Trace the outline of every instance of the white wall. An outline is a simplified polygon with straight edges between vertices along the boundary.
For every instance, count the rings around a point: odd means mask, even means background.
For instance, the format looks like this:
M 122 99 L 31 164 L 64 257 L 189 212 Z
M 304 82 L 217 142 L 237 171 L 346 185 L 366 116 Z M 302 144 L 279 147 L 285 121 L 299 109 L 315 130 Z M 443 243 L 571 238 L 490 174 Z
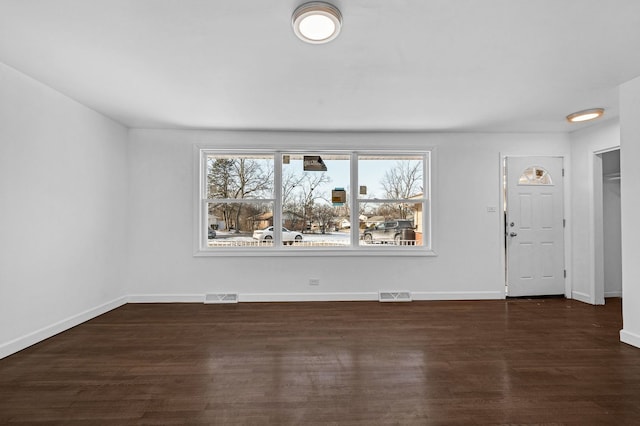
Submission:
M 571 207 L 574 213 L 569 218 L 571 228 L 572 254 L 570 272 L 572 279 L 572 297 L 591 304 L 604 303 L 602 288 L 596 295 L 596 274 L 602 274 L 602 271 L 596 271 L 596 247 L 602 247 L 602 241 L 598 242 L 595 230 L 596 215 L 594 211 L 595 197 L 602 194 L 594 194 L 595 179 L 601 180 L 601 173 L 598 177 L 594 171 L 595 154 L 616 147 L 620 145 L 620 128 L 617 120 L 608 120 L 569 134 L 571 142 L 571 168 L 572 184 Z
M 621 173 L 623 181 L 621 182 L 622 236 L 622 267 L 623 289 L 623 329 L 621 333 L 621 341 L 640 347 L 640 289 L 640 228 L 640 198 L 638 194 L 640 190 L 640 169 L 637 164 L 640 160 L 640 77 L 622 85 L 620 89 L 621 162 Z
M 500 154 L 521 155 L 569 155 L 568 135 L 528 134 L 446 134 L 388 133 L 364 134 L 229 132 L 132 130 L 130 134 L 130 263 L 128 287 L 133 300 L 201 301 L 204 293 L 224 291 L 239 292 L 242 300 L 299 300 L 362 299 L 376 297 L 378 290 L 401 288 L 411 290 L 416 298 L 498 298 L 504 296 L 503 236 L 500 226 Z M 412 149 L 435 147 L 434 196 L 434 248 L 439 256 L 431 258 L 418 257 L 381 259 L 376 257 L 193 257 L 193 217 L 194 145 L 227 149 L 252 148 L 343 149 L 378 149 L 389 147 Z M 308 278 L 320 278 L 320 286 L 309 287 Z M 497 207 L 497 212 L 487 213 L 488 206 Z
M 124 266 L 126 246 L 126 150 L 127 132 L 125 128 L 7 66 L 0 65 L 0 358 L 23 348 L 124 302 Z

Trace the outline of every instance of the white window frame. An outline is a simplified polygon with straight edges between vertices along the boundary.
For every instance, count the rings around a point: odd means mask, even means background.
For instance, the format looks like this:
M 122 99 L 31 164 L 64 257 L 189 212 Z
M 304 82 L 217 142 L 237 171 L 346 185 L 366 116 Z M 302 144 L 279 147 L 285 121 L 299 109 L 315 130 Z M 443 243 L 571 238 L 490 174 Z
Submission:
M 426 256 L 436 256 L 433 246 L 433 227 L 434 221 L 432 205 L 434 197 L 433 188 L 433 163 L 434 149 L 414 150 L 324 150 L 312 151 L 301 149 L 260 150 L 256 149 L 226 149 L 202 147 L 195 146 L 194 151 L 194 256 L 201 257 L 248 256 L 276 256 L 280 257 L 317 256 L 395 256 L 405 257 Z M 282 156 L 288 154 L 321 155 L 333 154 L 350 156 L 350 184 L 352 189 L 348 194 L 351 207 L 350 217 L 351 223 L 359 223 L 359 202 L 358 165 L 359 156 L 379 155 L 392 157 L 402 155 L 414 155 L 423 157 L 423 198 L 404 200 L 396 199 L 371 199 L 381 203 L 404 201 L 412 203 L 422 203 L 422 221 L 424 240 L 422 246 L 360 246 L 359 227 L 350 227 L 350 246 L 308 247 L 283 246 L 279 229 L 275 224 L 281 223 L 282 213 Z M 208 223 L 207 199 L 205 195 L 207 177 L 206 173 L 207 167 L 206 161 L 207 155 L 274 155 L 274 183 L 273 198 L 265 199 L 238 200 L 238 202 L 273 202 L 274 243 L 272 247 L 208 247 L 207 229 Z

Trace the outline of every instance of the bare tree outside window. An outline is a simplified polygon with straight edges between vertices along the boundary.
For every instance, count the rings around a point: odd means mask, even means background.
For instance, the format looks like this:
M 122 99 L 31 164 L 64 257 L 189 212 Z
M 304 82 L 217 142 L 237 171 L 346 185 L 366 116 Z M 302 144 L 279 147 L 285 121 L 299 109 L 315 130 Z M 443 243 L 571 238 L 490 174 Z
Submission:
M 385 192 L 385 198 L 392 199 L 406 200 L 423 192 L 423 164 L 421 161 L 403 160 L 398 160 L 393 168 L 385 172 L 384 176 L 380 182 L 380 184 Z M 399 214 L 399 218 L 405 219 L 414 213 L 410 206 L 405 203 L 398 203 L 395 207 Z
M 324 234 L 329 230 L 332 225 L 334 225 L 335 211 L 334 207 L 328 204 L 322 204 L 316 206 L 313 213 L 315 221 L 317 222 L 320 228 L 321 233 Z
M 319 174 L 311 172 L 305 172 L 305 177 L 300 185 L 299 202 L 301 205 L 303 218 L 306 224 L 311 224 L 314 214 L 316 201 L 320 199 L 327 199 L 326 193 L 319 188 L 322 184 L 331 182 L 330 177 L 324 172 Z
M 300 222 L 301 225 L 298 230 L 305 232 L 314 218 L 314 213 L 317 200 L 327 200 L 327 192 L 321 187 L 332 180 L 326 172 L 316 172 L 296 171 L 288 170 L 283 176 L 283 204 L 284 210 L 292 215 L 301 219 L 300 221 L 294 221 L 296 224 Z
M 273 191 L 273 162 L 262 159 L 241 157 L 233 158 L 209 156 L 207 160 L 207 170 L 208 198 L 224 200 L 251 199 L 258 199 L 269 198 Z M 210 205 L 210 214 L 219 214 L 228 229 L 233 229 L 237 232 L 251 230 L 251 226 L 245 218 L 258 213 L 255 207 L 242 203 L 221 202 Z

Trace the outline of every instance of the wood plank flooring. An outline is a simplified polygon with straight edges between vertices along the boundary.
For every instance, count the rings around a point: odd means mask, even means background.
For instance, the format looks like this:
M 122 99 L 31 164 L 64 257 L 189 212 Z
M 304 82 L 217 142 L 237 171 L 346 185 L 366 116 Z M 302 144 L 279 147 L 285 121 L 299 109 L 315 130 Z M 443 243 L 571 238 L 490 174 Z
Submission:
M 337 425 L 489 425 L 522 424 L 572 425 L 640 425 L 640 350 L 619 342 L 621 300 L 609 298 L 606 306 L 592 306 L 565 299 L 517 299 L 504 301 L 472 301 L 395 303 L 359 302 L 273 303 L 225 305 L 176 304 L 129 304 L 0 361 L 0 424 L 131 425 L 209 424 L 250 425 L 332 424 Z

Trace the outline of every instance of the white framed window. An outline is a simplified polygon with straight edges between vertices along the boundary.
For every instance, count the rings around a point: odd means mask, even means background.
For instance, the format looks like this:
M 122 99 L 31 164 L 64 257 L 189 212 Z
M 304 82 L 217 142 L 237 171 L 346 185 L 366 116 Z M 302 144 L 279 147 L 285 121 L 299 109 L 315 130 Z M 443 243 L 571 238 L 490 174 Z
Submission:
M 431 169 L 431 152 L 321 151 L 290 150 L 272 151 L 223 150 L 199 148 L 197 152 L 197 198 L 195 236 L 195 254 L 200 256 L 231 255 L 423 255 L 432 254 L 430 173 Z

